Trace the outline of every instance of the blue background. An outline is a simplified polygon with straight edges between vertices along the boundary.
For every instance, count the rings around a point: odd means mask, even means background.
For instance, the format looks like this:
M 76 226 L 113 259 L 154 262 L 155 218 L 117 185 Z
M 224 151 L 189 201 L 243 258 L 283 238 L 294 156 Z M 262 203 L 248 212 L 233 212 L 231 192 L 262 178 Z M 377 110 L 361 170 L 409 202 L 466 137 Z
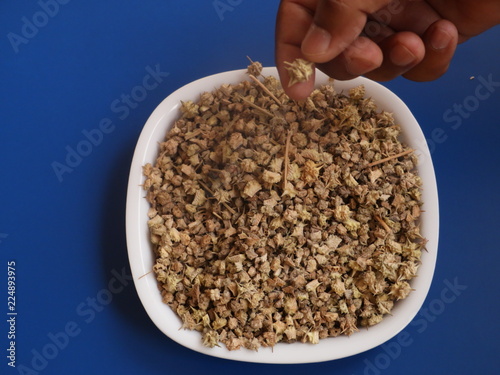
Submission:
M 278 1 L 233 1 L 230 10 L 218 14 L 213 1 L 194 2 L 149 0 L 67 1 L 44 12 L 37 1 L 1 1 L 0 8 L 0 374 L 11 374 L 219 374 L 224 372 L 296 374 L 313 373 L 346 374 L 498 374 L 500 369 L 498 309 L 499 238 L 500 92 L 500 31 L 498 27 L 460 46 L 447 75 L 431 83 L 413 83 L 400 78 L 385 84 L 410 106 L 430 142 L 440 193 L 441 225 L 438 263 L 432 287 L 421 312 L 405 330 L 405 341 L 391 340 L 388 344 L 346 359 L 307 365 L 268 365 L 234 362 L 198 354 L 175 343 L 155 328 L 142 307 L 130 278 L 125 238 L 125 201 L 129 167 L 140 130 L 155 107 L 172 91 L 193 80 L 213 73 L 247 67 L 247 55 L 267 66 L 274 65 L 274 23 Z M 7 261 L 15 260 L 17 273 L 16 370 L 7 365 Z M 73 161 L 73 167 L 57 174 L 53 165 L 65 165 L 67 156 L 106 118 L 113 123 L 91 149 L 79 149 L 88 155 Z M 146 91 L 138 89 L 149 69 L 160 71 L 156 88 Z M 25 27 L 26 38 L 13 44 L 12 33 L 22 36 L 26 21 L 36 22 L 38 31 Z M 497 82 L 478 99 L 476 89 L 485 80 Z M 468 108 L 457 118 L 456 104 Z M 124 104 L 131 93 L 141 100 Z M 117 105 L 128 106 L 128 111 L 117 111 Z

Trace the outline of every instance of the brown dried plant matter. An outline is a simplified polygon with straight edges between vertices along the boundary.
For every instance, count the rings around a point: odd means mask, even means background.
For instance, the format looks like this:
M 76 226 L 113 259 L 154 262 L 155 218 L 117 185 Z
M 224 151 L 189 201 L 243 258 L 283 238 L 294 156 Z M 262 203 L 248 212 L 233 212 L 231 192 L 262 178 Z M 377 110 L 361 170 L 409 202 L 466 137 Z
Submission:
M 351 89 L 348 94 L 336 93 L 331 85 L 321 86 L 305 102 L 295 102 L 287 98 L 275 77 L 261 77 L 259 85 L 253 80 L 223 85 L 212 92 L 202 93 L 198 101 L 182 103 L 181 114 L 161 144 L 156 163 L 144 165 L 145 188 L 150 206 L 148 226 L 156 258 L 154 270 L 163 299 L 181 319 L 183 328 L 201 332 L 203 344 L 211 347 L 223 344 L 229 349 L 271 347 L 280 342 L 317 342 L 323 338 L 352 334 L 361 328 L 379 323 L 399 299 L 404 299 L 411 291 L 410 281 L 416 275 L 425 241 L 420 234 L 420 177 L 415 173 L 417 158 L 398 138 L 400 130 L 390 113 L 377 110 L 374 101 L 365 98 L 363 86 Z M 251 65 L 252 76 L 260 75 L 260 68 Z
M 289 76 L 289 81 L 288 86 L 292 86 L 297 83 L 304 82 L 308 81 L 312 75 L 314 71 L 314 64 L 310 62 L 303 59 L 298 58 L 291 62 L 285 62 L 286 68 L 288 72 Z

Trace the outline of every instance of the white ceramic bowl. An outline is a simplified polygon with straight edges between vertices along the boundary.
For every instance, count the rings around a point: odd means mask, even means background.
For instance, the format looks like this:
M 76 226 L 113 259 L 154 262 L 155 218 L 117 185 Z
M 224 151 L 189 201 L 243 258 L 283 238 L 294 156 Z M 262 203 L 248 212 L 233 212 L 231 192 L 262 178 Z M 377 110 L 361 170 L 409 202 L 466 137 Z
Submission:
M 349 337 L 345 336 L 323 339 L 317 344 L 291 343 L 278 343 L 273 349 L 261 348 L 257 352 L 244 349 L 229 352 L 224 346 L 211 348 L 202 346 L 200 332 L 180 329 L 181 321 L 168 306 L 162 301 L 155 277 L 151 271 L 154 263 L 153 248 L 149 240 L 149 234 L 147 225 L 149 204 L 145 198 L 145 192 L 140 185 L 144 182 L 141 167 L 147 163 L 154 164 L 158 151 L 158 143 L 163 140 L 168 130 L 178 116 L 180 101 L 197 100 L 202 92 L 211 91 L 223 83 L 233 84 L 247 79 L 246 70 L 236 70 L 213 75 L 195 81 L 179 89 L 162 101 L 149 118 L 142 131 L 135 150 L 129 178 L 126 213 L 126 231 L 129 260 L 136 289 L 141 301 L 149 316 L 159 329 L 174 341 L 193 350 L 209 355 L 229 359 L 249 362 L 272 363 L 303 363 L 327 361 L 354 355 L 370 349 L 382 344 L 393 337 L 406 327 L 415 316 L 424 302 L 432 281 L 437 255 L 439 217 L 437 188 L 431 156 L 421 129 L 407 106 L 393 93 L 381 85 L 365 78 L 360 77 L 349 81 L 336 81 L 334 85 L 337 92 L 363 84 L 366 89 L 366 95 L 374 99 L 379 110 L 383 109 L 393 113 L 396 121 L 402 126 L 403 140 L 416 150 L 420 158 L 419 173 L 423 182 L 422 199 L 424 203 L 423 208 L 421 233 L 428 240 L 427 251 L 422 253 L 422 264 L 419 269 L 418 276 L 410 283 L 415 290 L 405 299 L 396 303 L 391 316 L 386 316 L 381 323 L 367 329 L 362 329 Z M 318 71 L 316 80 L 318 85 L 327 83 L 328 77 Z M 264 68 L 263 74 L 277 76 L 276 68 Z

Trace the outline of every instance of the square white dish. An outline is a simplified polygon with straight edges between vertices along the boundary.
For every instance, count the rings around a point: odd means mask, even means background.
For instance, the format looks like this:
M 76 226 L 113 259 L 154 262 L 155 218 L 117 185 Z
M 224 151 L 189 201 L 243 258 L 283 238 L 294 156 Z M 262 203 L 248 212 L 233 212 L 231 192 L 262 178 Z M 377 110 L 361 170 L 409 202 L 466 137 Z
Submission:
M 407 298 L 396 303 L 391 316 L 387 316 L 378 324 L 367 329 L 362 329 L 349 337 L 345 336 L 323 339 L 317 344 L 291 343 L 279 343 L 273 348 L 260 348 L 257 352 L 244 349 L 229 351 L 224 346 L 209 348 L 202 345 L 200 332 L 181 329 L 181 320 L 162 299 L 155 276 L 151 271 L 155 261 L 147 224 L 149 204 L 145 198 L 145 192 L 142 187 L 144 180 L 141 168 L 148 163 L 154 164 L 158 153 L 158 144 L 163 141 L 169 128 L 179 116 L 180 101 L 197 101 L 201 93 L 213 90 L 223 84 L 233 84 L 249 79 L 246 70 L 236 70 L 209 76 L 190 83 L 174 92 L 161 102 L 147 121 L 138 140 L 131 166 L 127 196 L 126 219 L 126 227 L 128 254 L 135 286 L 141 301 L 149 316 L 159 329 L 174 341 L 190 349 L 212 356 L 240 361 L 266 363 L 303 363 L 318 362 L 337 359 L 358 354 L 382 344 L 396 335 L 407 326 L 415 316 L 425 300 L 432 281 L 437 257 L 439 228 L 438 194 L 431 156 L 423 132 L 407 106 L 393 93 L 382 85 L 362 77 L 347 81 L 335 81 L 334 86 L 337 92 L 361 85 L 365 86 L 367 97 L 373 98 L 379 110 L 383 110 L 393 113 L 395 120 L 402 128 L 402 141 L 417 151 L 420 161 L 418 169 L 422 182 L 422 202 L 421 233 L 428 241 L 421 259 L 422 263 L 418 271 L 418 276 L 411 281 L 411 285 L 414 290 Z M 328 84 L 328 77 L 317 71 L 316 85 Z M 276 68 L 264 68 L 262 74 L 277 76 Z

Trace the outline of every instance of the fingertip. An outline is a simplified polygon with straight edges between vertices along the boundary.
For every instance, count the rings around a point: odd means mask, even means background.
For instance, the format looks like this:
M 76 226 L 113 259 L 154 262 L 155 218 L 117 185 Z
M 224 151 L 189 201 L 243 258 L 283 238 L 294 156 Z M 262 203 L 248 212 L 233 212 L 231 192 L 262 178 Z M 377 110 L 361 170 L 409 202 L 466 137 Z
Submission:
M 446 20 L 439 20 L 430 26 L 424 37 L 425 41 L 430 47 L 436 51 L 446 50 L 447 49 L 454 44 L 456 45 L 458 41 L 458 31 L 454 24 Z
M 404 77 L 411 80 L 421 82 L 434 80 L 440 77 L 446 73 L 449 67 L 458 43 L 458 32 L 455 26 L 450 22 L 446 20 L 439 20 L 430 26 L 423 37 L 426 49 L 425 56 L 422 62 L 404 74 Z
M 423 42 L 419 36 L 410 32 L 401 32 L 394 35 L 394 36 L 386 47 L 386 52 L 388 52 L 388 56 L 391 63 L 395 66 L 403 68 L 415 66 L 425 57 L 425 47 Z
M 425 53 L 425 47 L 423 42 L 419 36 L 414 33 L 405 31 L 396 33 L 388 37 L 379 44 L 379 46 L 383 54 L 383 61 L 380 67 L 372 71 L 365 74 L 366 77 L 377 81 L 387 81 L 403 75 L 417 65 L 424 59 Z
M 413 51 L 404 44 L 397 44 L 392 47 L 389 53 L 389 58 L 392 63 L 393 64 L 400 67 L 404 67 L 412 65 L 417 59 L 417 57 Z
M 314 80 L 310 80 L 306 82 L 300 82 L 295 84 L 291 86 L 284 86 L 283 88 L 285 92 L 289 97 L 289 98 L 293 100 L 300 101 L 304 100 L 308 98 L 312 92 L 314 88 Z

